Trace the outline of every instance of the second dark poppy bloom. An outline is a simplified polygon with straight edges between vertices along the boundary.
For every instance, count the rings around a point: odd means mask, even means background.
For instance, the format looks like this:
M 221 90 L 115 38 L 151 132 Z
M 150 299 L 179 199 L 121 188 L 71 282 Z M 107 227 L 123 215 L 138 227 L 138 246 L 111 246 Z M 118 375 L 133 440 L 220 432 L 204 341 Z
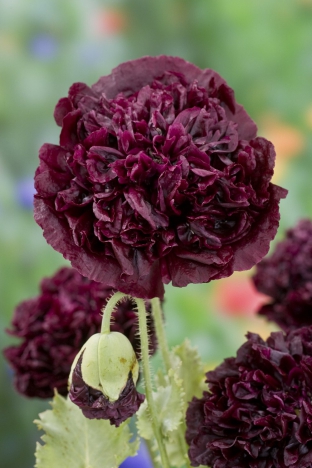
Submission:
M 192 466 L 208 466 L 212 468 L 311 468 L 312 462 L 312 327 L 291 331 L 285 335 L 281 332 L 274 333 L 265 341 L 257 334 L 248 334 L 246 343 L 238 350 L 236 358 L 228 358 L 220 366 L 206 374 L 209 391 L 204 392 L 202 399 L 193 398 L 187 412 L 187 427 L 186 438 L 190 446 L 189 455 Z
M 287 231 L 286 238 L 277 244 L 273 254 L 265 259 L 257 265 L 257 270 L 253 280 L 256 287 L 259 291 L 271 297 L 271 300 L 266 304 L 262 306 L 258 313 L 265 316 L 270 320 L 274 321 L 282 328 L 286 330 L 298 328 L 304 326 L 312 325 L 312 221 L 308 219 L 302 219 L 294 228 Z
M 82 274 L 135 297 L 148 298 L 163 296 L 163 284 L 172 281 L 173 285 L 183 287 L 190 283 L 200 283 L 228 276 L 235 270 L 249 269 L 265 255 L 278 227 L 280 198 L 286 196 L 286 191 L 270 183 L 274 168 L 275 152 L 271 143 L 256 136 L 256 126 L 241 106 L 236 103 L 233 91 L 217 73 L 209 69 L 203 70 L 179 58 L 161 56 L 144 58 L 122 64 L 91 87 L 77 82 L 70 88 L 68 96 L 59 101 L 54 114 L 57 124 L 61 126 L 60 145 L 44 144 L 40 151 L 40 165 L 35 174 L 35 219 L 43 229 L 46 240 L 67 258 Z

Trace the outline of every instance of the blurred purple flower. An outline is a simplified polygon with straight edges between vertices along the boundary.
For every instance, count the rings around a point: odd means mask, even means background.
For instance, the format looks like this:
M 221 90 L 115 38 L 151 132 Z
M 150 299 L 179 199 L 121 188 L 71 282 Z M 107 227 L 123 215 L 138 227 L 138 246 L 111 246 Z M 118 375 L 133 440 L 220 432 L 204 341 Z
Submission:
M 34 195 L 36 192 L 34 186 L 34 181 L 32 177 L 27 177 L 17 181 L 16 188 L 16 196 L 18 204 L 23 208 L 28 209 L 33 209 L 33 205 Z
M 135 457 L 130 457 L 125 460 L 120 466 L 119 468 L 151 468 L 153 467 L 149 453 L 147 448 L 144 442 L 142 440 L 140 446 L 138 453 Z
M 312 221 L 308 219 L 301 219 L 294 228 L 287 231 L 285 239 L 277 244 L 272 255 L 266 258 L 257 265 L 257 270 L 253 280 L 258 291 L 265 294 L 271 298 L 269 302 L 261 307 L 258 313 L 265 316 L 270 320 L 276 322 L 283 330 L 294 329 L 304 326 L 310 326 L 312 323 Z
M 30 51 L 34 57 L 40 60 L 48 61 L 54 59 L 57 54 L 59 47 L 59 43 L 55 37 L 47 33 L 39 33 L 31 38 L 29 45 Z

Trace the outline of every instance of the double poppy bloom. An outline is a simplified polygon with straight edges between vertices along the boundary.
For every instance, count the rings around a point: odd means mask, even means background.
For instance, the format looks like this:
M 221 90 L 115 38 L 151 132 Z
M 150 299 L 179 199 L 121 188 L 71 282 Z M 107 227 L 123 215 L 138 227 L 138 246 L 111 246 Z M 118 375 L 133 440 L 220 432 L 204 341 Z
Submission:
M 312 406 L 311 402 L 312 382 L 312 327 L 307 327 L 285 333 L 275 331 L 265 342 L 259 335 L 249 333 L 246 341 L 238 351 L 236 358 L 228 358 L 216 369 L 207 373 L 208 390 L 201 399 L 193 398 L 187 411 L 187 426 L 186 439 L 190 446 L 189 455 L 192 466 L 209 466 L 213 468 L 309 468 L 312 464 Z
M 217 73 L 209 69 L 203 70 L 179 58 L 161 56 L 144 58 L 122 64 L 90 87 L 82 83 L 74 83 L 67 96 L 59 101 L 54 112 L 55 119 L 61 130 L 59 145 L 45 144 L 40 151 L 40 163 L 35 176 L 35 218 L 49 244 L 64 255 L 81 274 L 122 292 L 143 298 L 163 297 L 165 282 L 181 287 L 191 283 L 201 283 L 228 276 L 235 270 L 249 269 L 265 255 L 278 227 L 280 200 L 287 192 L 271 183 L 275 158 L 274 146 L 265 139 L 256 136 L 257 128 L 245 111 L 235 100 L 233 91 Z

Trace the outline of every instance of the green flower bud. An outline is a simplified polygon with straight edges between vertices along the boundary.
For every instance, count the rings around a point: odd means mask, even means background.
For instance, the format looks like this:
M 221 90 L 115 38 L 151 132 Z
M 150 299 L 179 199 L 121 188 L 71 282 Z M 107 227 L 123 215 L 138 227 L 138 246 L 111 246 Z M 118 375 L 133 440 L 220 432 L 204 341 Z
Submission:
M 82 379 L 88 386 L 100 391 L 107 397 L 111 403 L 119 399 L 121 393 L 127 385 L 129 374 L 131 372 L 134 385 L 136 384 L 139 373 L 139 367 L 134 350 L 130 342 L 126 336 L 118 332 L 111 332 L 109 333 L 99 333 L 92 336 L 88 340 L 77 355 L 72 365 L 69 380 L 69 385 L 71 385 L 73 372 L 80 357 L 82 357 L 81 366 Z

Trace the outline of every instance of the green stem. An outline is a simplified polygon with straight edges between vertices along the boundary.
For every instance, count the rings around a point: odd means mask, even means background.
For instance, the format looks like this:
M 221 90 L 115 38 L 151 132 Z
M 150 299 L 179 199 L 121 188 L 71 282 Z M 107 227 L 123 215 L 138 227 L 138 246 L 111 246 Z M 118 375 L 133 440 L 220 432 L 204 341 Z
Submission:
M 145 439 L 146 444 L 148 449 L 149 454 L 152 461 L 153 467 L 157 468 L 159 466 L 159 462 L 156 459 L 156 455 L 154 450 L 153 449 L 152 444 L 152 440 Z
M 156 297 L 151 300 L 152 311 L 157 339 L 158 345 L 159 350 L 160 350 L 165 367 L 167 374 L 172 366 L 171 365 L 170 358 L 169 349 L 166 337 L 164 324 L 161 307 L 160 300 Z
M 166 337 L 164 322 L 159 298 L 155 298 L 151 299 L 152 311 L 157 339 L 158 344 L 162 357 L 167 375 L 172 367 L 170 356 L 169 349 Z M 186 426 L 184 421 L 180 426 L 178 430 L 178 441 L 180 448 L 181 452 L 185 455 L 185 459 L 187 468 L 190 468 L 190 464 L 189 459 L 187 454 L 188 448 L 185 440 L 185 436 Z M 170 377 L 173 379 L 173 376 Z
M 149 353 L 148 336 L 146 312 L 144 301 L 138 298 L 134 298 L 138 308 L 139 328 L 141 347 L 141 357 L 145 387 L 146 397 L 147 402 L 154 434 L 157 442 L 162 464 L 162 468 L 170 468 L 168 457 L 161 433 L 160 425 L 158 419 L 157 409 L 153 399 L 152 382 L 149 361 Z
M 113 294 L 113 295 L 108 301 L 106 306 L 102 309 L 103 316 L 101 328 L 101 333 L 110 333 L 111 316 L 114 309 L 119 301 L 126 297 L 127 297 L 131 298 L 129 296 L 125 294 L 120 292 L 117 292 Z

